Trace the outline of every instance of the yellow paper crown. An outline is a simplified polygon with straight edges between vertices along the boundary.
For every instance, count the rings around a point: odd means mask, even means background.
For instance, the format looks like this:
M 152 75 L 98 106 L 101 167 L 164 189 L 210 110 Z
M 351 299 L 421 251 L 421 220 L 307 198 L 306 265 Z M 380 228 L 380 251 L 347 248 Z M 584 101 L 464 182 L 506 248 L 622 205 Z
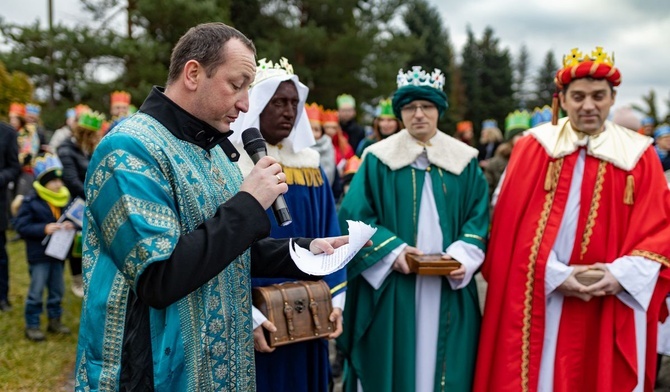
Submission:
M 612 66 L 614 65 L 614 53 L 611 57 L 608 53 L 604 52 L 602 47 L 598 46 L 591 53 L 590 55 L 586 55 L 580 52 L 578 48 L 573 48 L 569 54 L 563 56 L 563 67 L 565 68 L 578 65 L 583 62 L 587 61 L 591 61 L 595 63 L 601 63 L 606 64 Z
M 260 83 L 265 80 L 273 77 L 289 75 L 293 75 L 294 73 L 292 65 L 288 61 L 285 57 L 281 57 L 278 63 L 274 63 L 265 59 L 265 58 L 258 60 L 258 64 L 256 70 L 256 74 L 255 79 L 251 85 L 252 87 Z

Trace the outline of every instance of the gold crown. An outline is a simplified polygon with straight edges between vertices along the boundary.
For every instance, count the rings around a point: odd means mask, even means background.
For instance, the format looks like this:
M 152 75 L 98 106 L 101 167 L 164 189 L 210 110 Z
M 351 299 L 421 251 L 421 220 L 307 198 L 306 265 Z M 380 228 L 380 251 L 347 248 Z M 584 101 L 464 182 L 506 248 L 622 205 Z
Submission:
M 591 52 L 590 56 L 580 52 L 578 48 L 573 48 L 569 54 L 563 56 L 563 67 L 565 68 L 578 65 L 583 62 L 588 61 L 592 61 L 596 63 L 601 63 L 606 64 L 612 66 L 614 65 L 614 53 L 610 56 L 608 53 L 604 52 L 602 47 L 598 46 Z
M 422 70 L 420 66 L 413 66 L 411 71 L 404 73 L 402 69 L 399 70 L 397 77 L 397 87 L 400 88 L 410 85 L 417 86 L 425 86 L 434 88 L 442 91 L 445 81 L 445 77 L 441 70 L 435 68 L 433 72 L 429 74 L 426 71 Z
M 282 57 L 276 64 L 271 61 L 267 61 L 265 58 L 258 60 L 258 64 L 256 70 L 256 74 L 255 79 L 251 85 L 252 87 L 265 80 L 274 77 L 278 76 L 293 75 L 294 73 L 292 65 L 288 61 L 285 57 Z

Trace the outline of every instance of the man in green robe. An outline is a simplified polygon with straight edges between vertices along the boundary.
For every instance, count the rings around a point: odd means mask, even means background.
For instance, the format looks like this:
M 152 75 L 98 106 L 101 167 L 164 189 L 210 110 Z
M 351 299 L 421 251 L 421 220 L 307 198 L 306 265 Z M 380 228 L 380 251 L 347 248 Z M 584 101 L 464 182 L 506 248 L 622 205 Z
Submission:
M 437 121 L 447 108 L 446 96 L 442 91 L 444 76 L 438 69 L 429 74 L 415 66 L 408 73 L 398 72 L 398 89 L 393 98 L 395 116 L 401 117 L 407 128 L 369 147 L 344 199 L 338 216 L 343 228 L 347 219 L 359 220 L 377 227 L 373 246 L 360 252 L 348 266 L 348 294 L 344 315 L 345 329 L 338 343 L 346 356 L 345 391 L 471 391 L 479 335 L 480 315 L 476 285 L 473 276 L 484 259 L 485 239 L 489 223 L 487 182 L 477 163 L 477 150 L 437 130 Z M 405 256 L 409 253 L 443 253 L 443 258 L 457 260 L 462 266 L 447 277 L 411 274 Z

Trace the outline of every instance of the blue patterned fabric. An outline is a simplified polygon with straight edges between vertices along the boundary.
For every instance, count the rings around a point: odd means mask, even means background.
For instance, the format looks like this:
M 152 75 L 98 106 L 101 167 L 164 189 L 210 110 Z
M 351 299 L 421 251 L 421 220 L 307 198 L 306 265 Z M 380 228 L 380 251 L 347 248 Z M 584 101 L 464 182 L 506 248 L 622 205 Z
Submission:
M 189 233 L 215 214 L 217 207 L 238 192 L 242 177 L 238 167 L 228 159 L 218 146 L 208 152 L 190 143 L 177 139 L 162 125 L 148 114 L 138 113 L 115 127 L 99 144 L 90 162 L 86 183 L 87 206 L 84 223 L 83 262 L 86 293 L 82 311 L 77 357 L 75 391 L 118 390 L 123 336 L 129 290 L 135 287 L 142 272 L 152 263 L 169 258 L 180 236 Z M 255 385 L 249 272 L 250 262 L 248 249 L 215 278 L 182 299 L 162 310 L 149 308 L 155 391 L 254 391 Z

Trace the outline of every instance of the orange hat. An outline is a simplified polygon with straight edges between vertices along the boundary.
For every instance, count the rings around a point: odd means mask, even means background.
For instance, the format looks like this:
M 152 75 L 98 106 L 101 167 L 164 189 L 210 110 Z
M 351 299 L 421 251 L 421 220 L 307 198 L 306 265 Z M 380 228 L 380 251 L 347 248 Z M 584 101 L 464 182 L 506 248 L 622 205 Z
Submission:
M 555 82 L 559 90 L 574 80 L 589 77 L 595 79 L 605 79 L 614 86 L 618 86 L 621 82 L 621 75 L 618 69 L 614 65 L 613 56 L 611 57 L 604 51 L 602 47 L 597 47 L 592 51 L 590 55 L 584 55 L 576 48 L 572 49 L 570 54 L 563 57 L 563 68 L 556 73 Z
M 84 113 L 90 112 L 92 111 L 90 107 L 88 105 L 83 104 L 79 104 L 74 107 L 75 112 L 75 116 L 78 118 Z
M 322 116 L 321 114 L 323 110 L 323 108 L 319 105 L 315 103 L 312 103 L 308 105 L 306 103 L 305 108 L 308 118 L 311 121 L 315 121 L 321 123 L 322 121 Z
M 124 91 L 114 91 L 111 95 L 111 100 L 110 104 L 111 106 L 118 105 L 122 105 L 129 106 L 131 101 L 131 95 L 128 93 Z
M 349 174 L 353 174 L 356 173 L 361 164 L 362 160 L 355 155 L 354 155 L 346 161 L 346 163 L 344 167 L 344 173 L 345 175 Z
M 321 114 L 321 120 L 323 124 L 332 123 L 340 124 L 339 123 L 339 116 L 337 111 L 331 110 L 324 110 Z
M 458 133 L 462 133 L 468 131 L 472 131 L 473 129 L 473 123 L 470 121 L 462 121 L 457 123 L 457 131 Z
M 18 103 L 11 103 L 9 109 L 9 114 L 12 115 L 12 114 L 17 115 L 21 117 L 25 117 L 26 113 L 26 109 L 24 104 Z

